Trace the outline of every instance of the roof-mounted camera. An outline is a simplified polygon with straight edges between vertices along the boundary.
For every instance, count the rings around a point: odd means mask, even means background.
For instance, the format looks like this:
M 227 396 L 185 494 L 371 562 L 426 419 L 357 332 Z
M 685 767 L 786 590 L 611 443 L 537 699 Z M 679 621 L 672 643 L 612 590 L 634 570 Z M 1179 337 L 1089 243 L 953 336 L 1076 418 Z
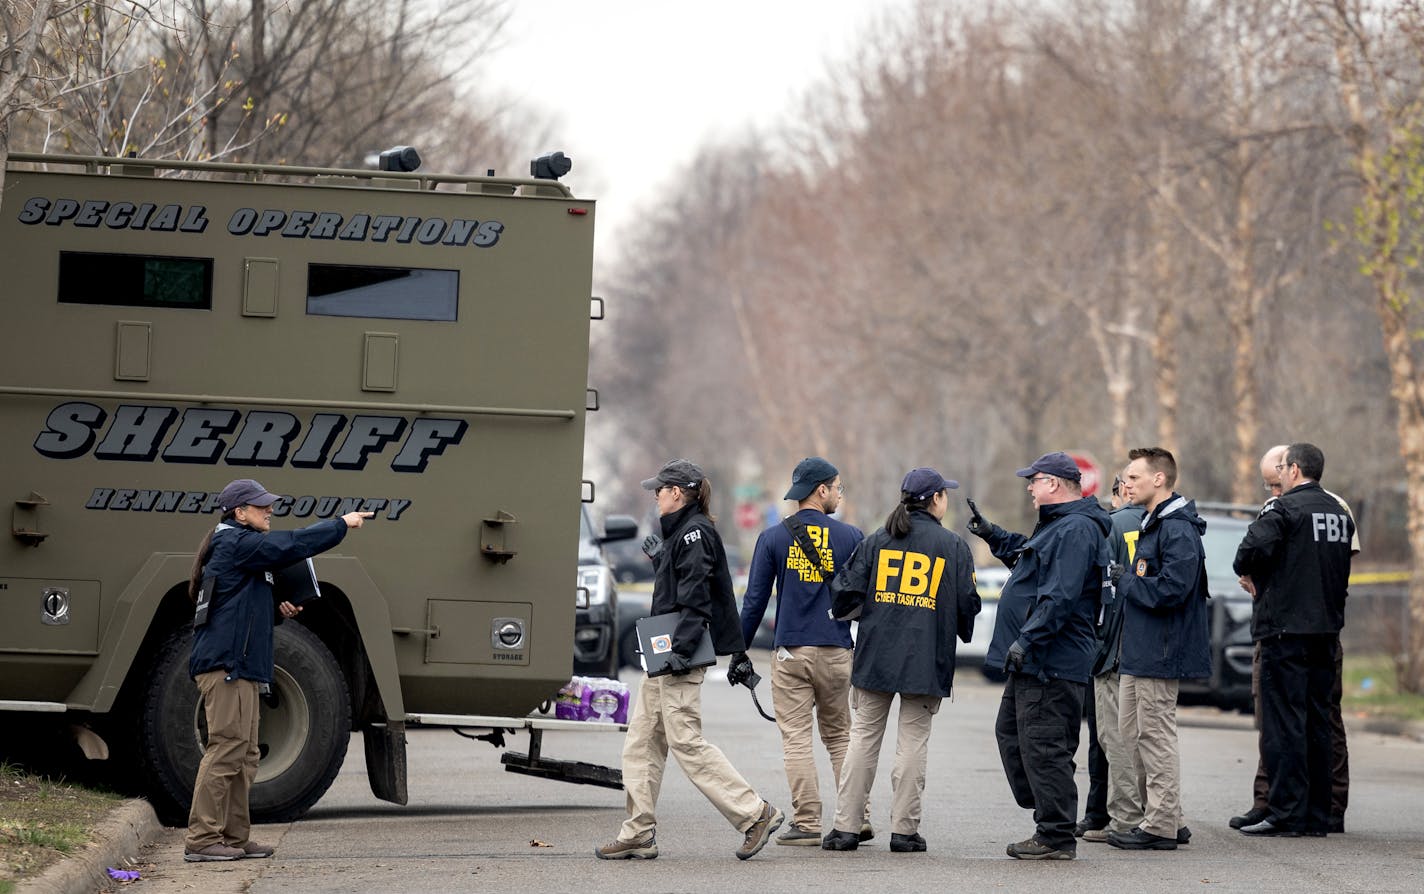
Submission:
M 530 164 L 530 173 L 533 178 L 557 180 L 571 170 L 572 160 L 560 151 L 542 155 L 532 160 Z
M 409 146 L 398 146 L 380 152 L 378 160 L 378 169 L 382 171 L 399 172 L 414 172 L 420 167 L 421 159 L 416 149 Z

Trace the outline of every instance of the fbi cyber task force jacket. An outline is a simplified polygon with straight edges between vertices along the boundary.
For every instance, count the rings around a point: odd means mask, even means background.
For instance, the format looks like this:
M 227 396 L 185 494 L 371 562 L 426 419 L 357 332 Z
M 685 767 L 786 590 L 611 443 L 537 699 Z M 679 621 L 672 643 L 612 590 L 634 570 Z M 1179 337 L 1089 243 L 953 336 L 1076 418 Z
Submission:
M 216 578 L 206 624 L 195 628 L 190 659 L 190 676 L 224 668 L 234 678 L 270 684 L 273 671 L 273 627 L 281 620 L 276 614 L 271 572 L 324 552 L 344 540 L 348 527 L 342 518 L 322 521 L 299 530 L 264 533 L 234 522 L 219 524 L 213 536 L 204 575 Z
M 1127 565 L 1117 587 L 1117 598 L 1122 601 L 1122 623 L 1120 669 L 1122 674 L 1159 679 L 1190 679 L 1210 677 L 1211 663 L 1207 581 L 1202 536 L 1207 524 L 1196 512 L 1195 502 L 1173 493 L 1144 518 L 1132 562 Z
M 1354 523 L 1338 501 L 1314 482 L 1305 482 L 1266 504 L 1257 520 L 1251 524 L 1236 553 L 1234 564 L 1235 573 L 1252 577 L 1258 594 L 1252 621 L 1252 637 L 1256 641 L 1285 634 L 1338 634 L 1343 627 Z
M 858 609 L 859 625 L 853 660 L 852 683 L 858 688 L 884 692 L 945 697 L 950 694 L 955 666 L 956 637 L 967 643 L 972 637 L 974 620 L 980 609 L 980 599 L 975 587 L 972 554 L 963 539 L 945 528 L 925 510 L 910 510 L 911 532 L 898 540 L 881 527 L 860 543 L 844 569 L 838 572 L 831 585 L 833 606 L 836 618 L 854 618 Z
M 709 628 L 716 655 L 727 655 L 744 650 L 740 622 L 724 546 L 716 529 L 695 503 L 660 518 L 663 545 L 654 562 L 655 572 L 651 610 L 654 615 L 678 612 L 681 617 L 674 631 L 673 650 L 685 658 L 691 657 L 700 639 L 702 626 Z

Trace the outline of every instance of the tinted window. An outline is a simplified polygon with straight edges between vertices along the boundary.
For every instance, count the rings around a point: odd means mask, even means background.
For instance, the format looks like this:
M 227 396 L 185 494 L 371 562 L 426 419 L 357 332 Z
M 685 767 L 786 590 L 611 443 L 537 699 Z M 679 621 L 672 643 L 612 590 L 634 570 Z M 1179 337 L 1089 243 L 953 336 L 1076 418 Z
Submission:
M 459 271 L 433 269 L 310 264 L 308 268 L 307 314 L 340 316 L 439 321 L 455 321 L 457 317 Z
M 203 309 L 211 309 L 213 264 L 212 259 L 82 252 L 60 252 L 58 300 L 62 303 Z

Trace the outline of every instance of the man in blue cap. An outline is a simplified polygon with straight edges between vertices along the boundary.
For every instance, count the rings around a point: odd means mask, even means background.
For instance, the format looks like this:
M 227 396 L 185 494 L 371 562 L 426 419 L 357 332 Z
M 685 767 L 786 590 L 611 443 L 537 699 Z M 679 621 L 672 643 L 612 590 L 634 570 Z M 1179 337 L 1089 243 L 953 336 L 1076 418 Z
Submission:
M 1033 810 L 1037 829 L 1031 838 L 1007 846 L 1007 855 L 1019 859 L 1075 859 L 1077 801 L 1074 756 L 1078 743 L 1085 693 L 1096 650 L 1095 621 L 1109 559 L 1106 538 L 1112 526 L 1109 516 L 1094 498 L 1081 496 L 1081 470 L 1065 452 L 1045 454 L 1015 474 L 1024 479 L 1039 520 L 1032 535 L 1004 531 L 975 511 L 967 529 L 987 542 L 993 554 L 1012 569 L 1000 597 L 994 632 L 985 664 L 1009 672 L 995 730 L 1005 772 L 1018 805 Z
M 768 605 L 773 585 L 777 594 L 775 634 L 776 660 L 770 675 L 774 708 L 783 743 L 784 762 L 794 813 L 789 829 L 775 839 L 778 845 L 820 846 L 822 835 L 822 805 L 813 750 L 812 726 L 816 724 L 837 780 L 840 776 L 851 727 L 849 700 L 853 642 L 849 622 L 830 619 L 830 579 L 842 568 L 864 536 L 859 529 L 830 517 L 840 506 L 845 490 L 837 468 L 821 457 L 806 457 L 795 468 L 785 499 L 797 502 L 797 512 L 760 533 L 753 554 L 741 614 L 744 642 L 751 643 Z M 869 840 L 874 835 L 867 821 L 860 827 L 860 841 Z

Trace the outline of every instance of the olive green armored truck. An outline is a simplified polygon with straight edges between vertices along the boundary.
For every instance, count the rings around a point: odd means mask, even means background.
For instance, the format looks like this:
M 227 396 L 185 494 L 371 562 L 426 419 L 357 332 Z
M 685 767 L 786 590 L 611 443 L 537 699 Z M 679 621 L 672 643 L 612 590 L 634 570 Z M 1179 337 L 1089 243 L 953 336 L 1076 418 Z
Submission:
M 193 607 L 186 590 L 197 544 L 218 519 L 217 494 L 231 478 L 253 477 L 277 494 L 273 528 L 295 528 L 355 510 L 375 512 L 363 532 L 313 560 L 321 596 L 276 630 L 275 684 L 261 715 L 262 762 L 250 803 L 259 821 L 293 819 L 315 803 L 335 778 L 354 730 L 362 732 L 373 793 L 400 804 L 406 800 L 405 731 L 413 723 L 511 730 L 569 680 L 572 663 L 578 571 L 584 413 L 598 402 L 587 381 L 590 318 L 602 317 L 602 301 L 590 297 L 595 207 L 549 177 L 511 178 L 12 154 L 0 214 L 0 277 L 6 348 L 0 352 L 0 485 L 10 530 L 0 547 L 0 723 L 11 725 L 62 711 L 82 733 L 87 749 L 133 765 L 163 813 L 185 815 L 205 735 L 199 695 L 187 674 Z M 524 770 L 560 778 L 539 762 L 536 734 Z

